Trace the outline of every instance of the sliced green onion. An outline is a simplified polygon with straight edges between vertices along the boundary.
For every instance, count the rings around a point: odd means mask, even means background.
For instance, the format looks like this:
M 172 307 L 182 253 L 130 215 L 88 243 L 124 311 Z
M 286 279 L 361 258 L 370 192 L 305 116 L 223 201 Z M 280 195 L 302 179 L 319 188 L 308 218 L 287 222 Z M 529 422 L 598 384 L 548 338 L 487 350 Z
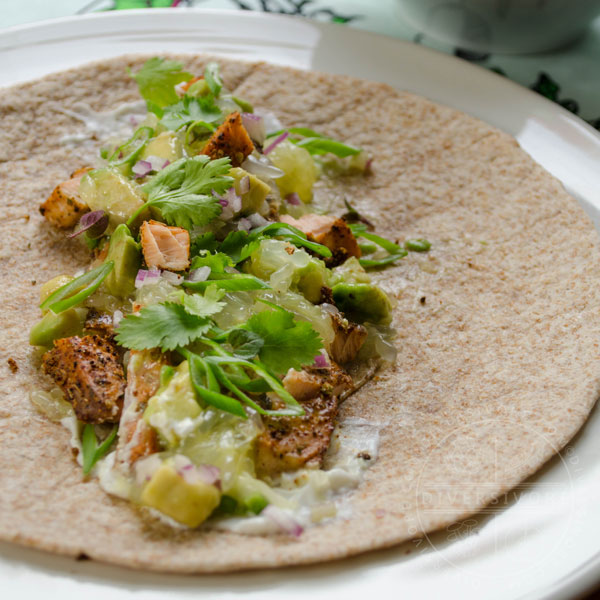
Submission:
M 40 304 L 41 311 L 50 310 L 57 314 L 62 312 L 79 304 L 84 300 L 95 292 L 114 267 L 114 261 L 109 261 L 101 265 L 74 279 L 58 289 L 49 296 L 45 301 Z
M 407 250 L 418 252 L 424 252 L 428 251 L 431 247 L 431 243 L 425 239 L 420 238 L 418 239 L 414 239 L 406 240 L 404 245 Z
M 359 154 L 361 150 L 352 146 L 347 145 L 337 141 L 321 137 L 308 137 L 294 143 L 298 146 L 307 150 L 310 154 L 314 154 L 318 155 L 322 154 L 331 153 L 341 158 L 342 158 Z
M 196 282 L 186 281 L 182 282 L 182 286 L 195 291 L 205 291 L 209 285 L 214 285 L 218 288 L 230 291 L 244 291 L 262 289 L 271 289 L 267 283 L 257 277 L 247 274 L 212 273 L 209 280 Z
M 233 398 L 220 393 L 218 384 L 211 366 L 201 357 L 186 350 L 181 352 L 187 357 L 188 361 L 191 382 L 196 394 L 205 402 L 214 407 L 247 420 L 247 416 L 241 403 Z
M 274 411 L 264 409 L 255 403 L 250 404 L 259 414 L 281 416 L 300 416 L 306 414 L 301 406 L 295 399 L 283 386 L 277 378 L 273 375 L 258 361 L 249 361 L 233 356 L 208 356 L 204 359 L 209 363 L 219 365 L 238 365 L 253 371 L 260 377 L 264 379 L 272 390 L 282 399 L 288 408 Z
M 83 474 L 87 475 L 91 470 L 98 460 L 102 458 L 106 454 L 113 442 L 117 433 L 118 428 L 116 425 L 109 435 L 100 446 L 97 446 L 97 440 L 94 428 L 92 424 L 86 424 L 83 431 L 82 438 Z
M 137 159 L 147 142 L 154 135 L 154 131 L 151 127 L 145 126 L 137 129 L 130 139 L 116 149 L 108 160 L 116 166 L 132 163 Z
M 373 243 L 387 251 L 389 255 L 379 259 L 360 258 L 358 263 L 365 268 L 374 268 L 384 266 L 395 262 L 400 259 L 405 257 L 408 253 L 405 249 L 390 240 L 369 232 L 366 225 L 361 223 L 349 224 L 352 233 L 358 238 L 363 238 Z
M 302 246 L 307 248 L 319 255 L 328 258 L 332 256 L 330 249 L 323 245 L 308 240 L 306 234 L 299 229 L 291 225 L 284 223 L 271 223 L 253 230 L 247 239 L 252 240 L 262 235 L 277 236 L 282 237 L 298 246 Z
M 188 126 L 185 134 L 185 138 L 184 142 L 186 146 L 190 146 L 190 142 L 189 138 L 191 134 L 196 127 L 202 127 L 208 130 L 209 134 L 210 133 L 214 132 L 215 128 L 213 125 L 205 121 L 199 120 L 195 121 Z

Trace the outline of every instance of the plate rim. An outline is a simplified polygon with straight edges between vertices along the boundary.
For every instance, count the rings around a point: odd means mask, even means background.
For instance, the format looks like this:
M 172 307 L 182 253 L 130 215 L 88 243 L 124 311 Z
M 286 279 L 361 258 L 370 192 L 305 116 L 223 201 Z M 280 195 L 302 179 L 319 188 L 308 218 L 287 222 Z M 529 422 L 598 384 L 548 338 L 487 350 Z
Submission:
M 29 45 L 25 44 L 5 45 L 5 39 L 25 33 L 34 33 L 57 25 L 79 23 L 83 20 L 90 21 L 105 21 L 122 20 L 142 14 L 159 18 L 160 15 L 169 14 L 171 18 L 179 19 L 187 13 L 218 15 L 227 18 L 233 16 L 238 19 L 280 21 L 284 22 L 302 20 L 323 31 L 343 31 L 342 36 L 355 36 L 383 40 L 426 56 L 435 61 L 446 61 L 464 70 L 477 70 L 480 76 L 488 76 L 490 81 L 501 82 L 508 89 L 555 114 L 561 116 L 566 120 L 569 127 L 580 129 L 591 135 L 591 140 L 600 152 L 600 133 L 579 116 L 568 111 L 563 107 L 519 84 L 482 66 L 467 62 L 462 59 L 428 47 L 388 35 L 360 29 L 351 26 L 320 22 L 305 17 L 231 9 L 218 9 L 193 7 L 159 8 L 131 9 L 58 17 L 35 22 L 16 25 L 0 29 L 0 55 L 5 51 Z M 600 581 L 600 549 L 596 554 L 568 573 L 539 590 L 527 594 L 522 598 L 546 598 L 551 599 L 566 598 L 592 591 Z M 0 93 L 8 84 L 3 84 L 0 76 Z M 20 85 L 31 80 L 26 80 L 15 84 Z M 180 54 L 194 54 L 190 51 Z M 600 174 L 596 177 L 600 183 Z

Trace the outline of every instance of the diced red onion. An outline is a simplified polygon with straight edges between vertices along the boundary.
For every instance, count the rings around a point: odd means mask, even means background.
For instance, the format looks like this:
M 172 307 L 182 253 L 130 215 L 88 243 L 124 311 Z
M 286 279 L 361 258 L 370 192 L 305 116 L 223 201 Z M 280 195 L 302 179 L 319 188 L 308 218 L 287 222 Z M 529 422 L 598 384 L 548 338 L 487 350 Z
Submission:
M 303 532 L 303 527 L 287 512 L 271 504 L 269 504 L 264 508 L 260 514 L 268 519 L 279 527 L 284 532 L 294 536 L 299 537 Z
M 215 466 L 207 464 L 202 464 L 197 466 L 197 471 L 203 481 L 208 484 L 214 485 L 220 489 L 220 470 Z
M 119 310 L 115 310 L 113 314 L 113 326 L 114 328 L 118 328 L 119 324 L 124 317 L 123 312 Z
M 219 203 L 222 207 L 226 207 L 229 205 L 229 201 L 224 198 L 220 198 L 218 201 Z
M 140 269 L 137 274 L 135 281 L 135 287 L 139 289 L 140 288 L 146 285 L 157 283 L 160 279 L 161 275 L 161 271 L 158 269 L 152 269 L 148 270 Z
M 155 156 L 149 156 L 145 159 L 142 159 L 136 162 L 132 168 L 132 172 L 138 179 L 146 176 L 152 172 L 158 172 L 168 165 L 171 162 L 161 157 Z
M 372 173 L 373 156 L 367 160 L 367 161 L 364 169 L 365 173 Z
M 275 140 L 264 149 L 263 152 L 264 155 L 267 155 L 275 149 L 277 145 L 278 145 L 282 142 L 289 136 L 289 132 L 286 131 L 281 134 L 275 138 Z
M 314 366 L 318 368 L 328 368 L 330 365 L 328 360 L 325 354 L 321 353 L 315 357 L 314 362 Z
M 240 180 L 239 187 L 240 192 L 239 193 L 243 195 L 244 194 L 250 191 L 250 177 L 247 175 Z
M 139 485 L 149 481 L 157 470 L 162 466 L 162 462 L 158 455 L 154 454 L 135 462 L 135 466 L 136 480 Z
M 251 113 L 242 113 L 241 117 L 242 119 L 242 123 L 250 138 L 261 146 L 264 144 L 266 133 L 264 122 L 261 116 Z
M 253 114 L 261 117 L 262 119 L 267 133 L 275 132 L 283 129 L 283 125 L 274 113 L 270 111 L 255 111 Z
M 290 204 L 295 206 L 299 206 L 303 203 L 302 202 L 299 196 L 296 192 L 291 192 L 293 193 L 288 194 L 285 199 Z
M 149 161 L 145 160 L 139 160 L 134 164 L 132 168 L 132 172 L 137 178 L 141 178 L 147 175 L 152 172 L 152 165 Z
M 187 279 L 188 281 L 195 282 L 206 281 L 211 273 L 211 268 L 207 266 L 202 267 L 198 268 L 191 271 L 190 272 Z
M 252 226 L 250 220 L 246 218 L 241 218 L 238 222 L 237 226 L 238 230 L 247 232 L 250 230 Z
M 183 280 L 183 276 L 177 274 L 166 270 L 162 272 L 161 277 L 167 281 L 167 282 L 172 284 L 175 285 L 180 285 L 180 284 Z
M 285 172 L 271 164 L 269 160 L 265 157 L 257 158 L 255 156 L 249 155 L 242 164 L 241 167 L 248 172 L 260 178 L 273 179 L 279 178 L 283 176 Z
M 257 213 L 253 213 L 248 216 L 248 220 L 250 221 L 252 228 L 260 227 L 269 223 L 269 221 Z
M 77 230 L 66 236 L 69 238 L 73 238 L 87 231 L 90 238 L 95 239 L 101 237 L 104 233 L 109 223 L 108 215 L 102 210 L 99 210 L 86 213 L 82 216 L 79 222 L 79 226 Z

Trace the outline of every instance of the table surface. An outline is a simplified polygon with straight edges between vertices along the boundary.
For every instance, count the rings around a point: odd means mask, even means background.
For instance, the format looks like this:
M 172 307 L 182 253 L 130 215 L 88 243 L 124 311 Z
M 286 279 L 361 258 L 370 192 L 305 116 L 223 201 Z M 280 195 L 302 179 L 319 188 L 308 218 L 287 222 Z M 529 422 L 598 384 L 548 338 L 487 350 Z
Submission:
M 437 41 L 421 33 L 402 20 L 397 0 L 23 0 L 19 2 L 4 0 L 0 5 L 0 29 L 53 18 L 111 10 L 152 7 L 171 7 L 175 10 L 187 7 L 219 9 L 252 10 L 301 16 L 363 29 L 419 43 L 447 53 L 456 55 L 485 67 L 499 70 L 509 78 L 540 93 L 575 113 L 600 130 L 600 17 L 592 22 L 583 36 L 573 43 L 556 51 L 525 55 L 499 55 L 467 52 Z

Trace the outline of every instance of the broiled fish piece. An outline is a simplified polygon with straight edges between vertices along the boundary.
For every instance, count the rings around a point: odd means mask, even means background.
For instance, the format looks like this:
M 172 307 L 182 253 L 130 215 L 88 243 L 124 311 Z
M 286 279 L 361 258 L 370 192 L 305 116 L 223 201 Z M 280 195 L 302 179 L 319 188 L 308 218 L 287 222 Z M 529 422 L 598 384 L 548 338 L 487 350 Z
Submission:
M 54 340 L 54 347 L 43 355 L 43 368 L 45 373 L 51 376 L 63 392 L 67 401 L 71 403 L 78 419 L 83 422 L 96 424 L 117 422 L 121 414 L 126 383 L 116 344 L 108 339 L 95 335 L 80 337 L 76 336 Z
M 259 436 L 256 443 L 256 464 L 259 477 L 274 477 L 285 471 L 296 470 L 304 466 L 321 466 L 324 455 L 329 445 L 340 403 L 339 396 L 353 388 L 352 378 L 336 365 L 332 364 L 331 368 L 323 369 L 312 368 L 299 372 L 290 370 L 284 379 L 284 386 L 301 404 L 306 414 L 299 417 L 263 417 L 264 430 Z
M 81 199 L 79 192 L 80 181 L 84 174 L 91 170 L 91 167 L 85 167 L 75 171 L 68 180 L 61 183 L 54 189 L 52 193 L 40 206 L 40 212 L 49 222 L 58 227 L 63 228 L 67 228 L 75 226 L 82 215 L 89 211 L 89 207 Z
M 98 335 L 108 337 L 112 337 L 115 333 L 114 328 L 113 317 L 108 313 L 99 311 L 94 308 L 89 308 L 85 321 L 84 328 L 88 331 L 90 331 Z
M 143 351 L 131 351 L 127 367 L 127 386 L 125 392 L 124 406 L 119 426 L 119 438 L 116 455 L 116 463 L 126 470 L 139 459 L 159 451 L 160 448 L 155 430 L 144 421 L 143 416 L 148 401 L 154 394 L 159 387 L 161 369 L 165 362 L 164 358 L 158 350 L 147 350 Z
M 244 161 L 254 150 L 254 146 L 244 126 L 239 112 L 233 112 L 227 116 L 224 122 L 214 132 L 202 151 L 202 154 L 207 155 L 213 160 L 227 156 L 230 157 L 232 167 L 239 167 Z
M 182 228 L 169 226 L 153 220 L 143 222 L 140 233 L 143 255 L 148 267 L 176 271 L 182 271 L 189 267 L 190 236 L 188 231 Z
M 299 229 L 305 233 L 309 239 L 326 246 L 332 252 L 332 256 L 325 261 L 330 267 L 341 264 L 348 258 L 352 256 L 359 258 L 361 253 L 357 240 L 348 225 L 343 219 L 325 215 L 319 215 L 310 213 L 296 219 L 288 215 L 281 215 L 280 220 Z
M 345 364 L 355 359 L 368 334 L 366 328 L 361 325 L 354 323 L 343 317 L 341 313 L 332 313 L 331 318 L 335 336 L 328 351 L 335 362 L 341 364 Z

